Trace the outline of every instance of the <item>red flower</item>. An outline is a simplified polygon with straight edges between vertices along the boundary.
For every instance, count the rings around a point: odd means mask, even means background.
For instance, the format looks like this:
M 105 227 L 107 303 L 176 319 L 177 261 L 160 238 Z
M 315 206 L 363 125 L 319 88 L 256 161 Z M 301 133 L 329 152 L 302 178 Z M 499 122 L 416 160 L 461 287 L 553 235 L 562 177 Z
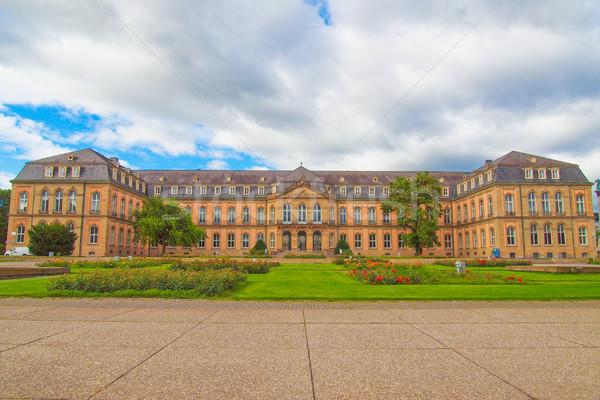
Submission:
M 470 271 L 468 270 L 464 271 L 467 273 L 470 273 Z
M 519 282 L 523 282 L 523 279 L 521 278 L 518 279 Z
M 471 278 L 472 277 L 467 277 L 467 280 L 470 280 Z

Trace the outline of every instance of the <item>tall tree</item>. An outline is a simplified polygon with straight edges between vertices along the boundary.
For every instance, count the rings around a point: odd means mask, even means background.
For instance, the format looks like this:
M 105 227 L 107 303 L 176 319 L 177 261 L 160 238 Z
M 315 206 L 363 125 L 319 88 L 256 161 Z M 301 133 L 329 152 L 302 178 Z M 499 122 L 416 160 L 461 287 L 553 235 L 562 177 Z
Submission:
M 10 201 L 11 189 L 0 189 L 0 253 L 4 255 L 5 247 L 5 240 L 7 240 L 8 228 L 8 215 L 10 207 Z
M 442 190 L 436 179 L 430 176 L 428 172 L 420 172 L 413 178 L 397 177 L 395 182 L 390 183 L 390 200 L 382 204 L 381 209 L 387 213 L 394 211 L 398 213 L 398 225 L 407 231 L 400 236 L 408 246 L 415 249 L 415 255 L 420 256 L 425 248 L 435 245 L 441 245 L 437 237 L 437 233 L 439 229 L 438 220 L 441 210 L 439 200 Z
M 39 255 L 48 255 L 50 251 L 57 255 L 71 255 L 74 249 L 74 244 L 76 240 L 77 236 L 69 227 L 55 222 L 49 225 L 44 223 L 40 223 L 34 226 L 28 231 L 29 235 L 29 249 L 32 254 Z
M 162 199 L 157 197 L 143 199 L 143 205 L 141 210 L 134 212 L 135 219 L 133 226 L 136 240 L 140 240 L 144 246 L 148 242 L 161 247 L 161 256 L 164 255 L 167 246 L 181 246 L 189 248 L 197 244 L 200 238 L 205 237 L 205 231 L 193 223 L 190 213 L 184 210 L 175 202 L 166 202 Z

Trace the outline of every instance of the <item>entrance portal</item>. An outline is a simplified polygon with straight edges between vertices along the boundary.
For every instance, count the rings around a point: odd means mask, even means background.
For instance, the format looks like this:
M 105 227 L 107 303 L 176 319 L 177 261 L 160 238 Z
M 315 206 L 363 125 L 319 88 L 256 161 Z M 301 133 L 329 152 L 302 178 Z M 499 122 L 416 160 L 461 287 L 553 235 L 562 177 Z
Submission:
M 301 231 L 299 232 L 298 233 L 298 238 L 297 242 L 298 246 L 297 250 L 300 251 L 305 251 L 306 249 L 306 232 L 302 231 Z
M 290 251 L 291 249 L 291 233 L 288 231 L 284 231 L 283 234 L 282 247 L 283 251 Z
M 316 251 L 320 251 L 322 250 L 321 245 L 321 234 L 319 231 L 315 231 L 313 234 L 313 250 Z

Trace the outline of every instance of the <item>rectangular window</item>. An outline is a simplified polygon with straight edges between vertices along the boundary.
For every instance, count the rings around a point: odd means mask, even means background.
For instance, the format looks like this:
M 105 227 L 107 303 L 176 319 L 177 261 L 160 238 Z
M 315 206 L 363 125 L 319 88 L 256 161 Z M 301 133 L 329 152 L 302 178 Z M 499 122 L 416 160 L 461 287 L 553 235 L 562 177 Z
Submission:
M 257 209 L 257 223 L 264 223 L 265 219 L 265 211 L 263 207 Z
M 265 193 L 265 188 L 264 186 L 260 186 L 258 189 L 258 195 L 263 196 Z
M 98 240 L 99 234 L 98 235 L 99 230 L 98 227 L 94 226 L 93 225 L 90 229 L 89 234 L 89 244 L 98 244 Z
M 236 187 L 234 186 L 230 186 L 229 189 L 229 195 L 233 196 L 234 194 L 235 196 L 236 191 Z
M 555 169 L 557 168 L 551 170 L 552 179 L 560 179 L 560 176 L 559 169 Z
M 458 241 L 459 249 L 462 249 L 463 247 L 463 238 L 462 233 L 459 233 L 458 236 Z
M 355 187 L 354 190 L 354 195 L 357 196 L 361 196 L 361 187 Z
M 477 248 L 478 244 L 477 239 L 477 232 L 475 231 L 472 232 L 473 248 Z
M 178 187 L 176 186 L 172 186 L 171 189 L 171 194 L 173 195 L 177 195 L 178 193 Z
M 234 248 L 235 246 L 235 234 L 231 233 L 230 232 L 227 236 L 227 247 L 230 248 Z
M 448 234 L 447 233 L 444 237 L 444 246 L 447 250 L 448 249 L 452 248 L 452 235 Z
M 468 249 L 470 248 L 470 236 L 468 232 L 465 232 L 465 248 Z
M 80 168 L 79 166 L 76 166 L 72 167 L 72 177 L 75 178 L 79 178 L 80 176 Z
M 334 233 L 330 233 L 329 238 L 329 247 L 331 248 L 335 248 L 335 235 Z
M 445 197 L 449 196 L 449 189 L 448 187 L 444 187 L 443 190 L 442 195 L 443 193 L 444 198 Z
M 403 235 L 398 235 L 398 245 L 399 249 L 405 249 L 406 247 L 406 243 L 402 236 Z
M 490 236 L 490 244 L 492 247 L 496 245 L 495 240 L 495 231 L 492 229 L 491 228 L 489 232 Z
M 481 232 L 481 247 L 486 247 L 486 235 L 485 230 L 482 229 Z
M 354 237 L 354 247 L 358 249 L 362 248 L 362 235 L 360 234 L 355 234 Z
M 270 248 L 275 248 L 275 235 L 276 234 L 272 233 L 270 235 Z
M 206 186 L 202 186 L 200 189 L 200 194 L 202 195 L 206 195 L 207 193 L 207 188 Z
M 341 187 L 340 188 L 340 195 L 342 196 L 346 196 L 346 188 L 347 187 L 343 186 Z
M 194 189 L 190 186 L 186 186 L 186 195 L 192 195 L 192 191 Z
M 246 196 L 250 195 L 250 188 L 249 186 L 245 186 L 243 189 L 243 195 Z
M 376 209 L 374 208 L 369 208 L 368 211 L 368 218 L 369 224 L 375 224 L 376 222 Z
M 231 223 L 235 223 L 235 208 L 231 207 L 229 209 L 228 207 L 227 218 L 227 222 L 231 224 Z
M 161 187 L 159 186 L 155 186 L 154 189 L 154 194 L 156 195 L 160 195 L 161 193 Z
M 133 179 L 134 178 L 130 177 L 128 179 L 128 186 L 131 187 L 133 186 Z
M 505 210 L 506 214 L 510 215 L 514 214 L 513 196 L 511 194 L 507 194 L 505 197 Z
M 544 169 L 539 169 L 538 171 L 538 175 L 539 179 L 546 179 L 546 170 Z
M 384 187 L 383 190 L 383 195 L 385 196 L 389 196 L 389 187 Z
M 339 223 L 342 224 L 346 224 L 347 222 L 347 213 L 346 208 L 343 208 L 343 207 L 339 209 Z
M 59 177 L 63 177 L 62 178 L 66 177 L 66 167 L 62 166 L 60 167 L 59 168 Z
M 376 235 L 374 234 L 369 234 L 369 248 L 372 249 L 376 249 L 377 247 L 376 239 Z
M 220 248 L 220 234 L 216 233 L 214 235 L 213 233 L 212 248 Z
M 250 210 L 248 207 L 244 207 L 242 211 L 242 222 L 245 223 L 250 223 Z
M 215 207 L 213 210 L 213 223 L 220 223 L 221 219 L 221 210 L 219 207 Z
M 588 244 L 587 235 L 587 228 L 585 227 L 579 227 L 578 229 L 579 245 L 586 245 Z
M 202 206 L 198 208 L 198 223 L 206 223 L 206 207 Z
M 249 235 L 247 234 L 243 234 L 242 237 L 242 248 L 246 249 L 249 248 L 250 245 L 249 240 Z
M 375 196 L 375 187 L 369 187 L 369 196 Z
M 525 168 L 525 179 L 532 179 L 533 177 L 533 170 L 531 168 L 527 168 L 526 170 Z
M 214 194 L 218 196 L 219 195 L 221 195 L 221 186 L 216 186 L 214 189 Z
M 510 246 L 514 246 L 516 245 L 515 238 L 515 229 L 511 227 L 512 228 L 507 228 L 506 235 L 507 245 Z
M 53 175 L 53 170 L 54 168 L 50 166 L 45 168 L 45 177 L 52 177 Z
M 199 239 L 197 247 L 200 248 L 205 248 L 205 237 L 203 237 Z
M 391 235 L 386 233 L 385 235 L 384 233 L 384 248 L 386 249 L 390 249 L 391 247 Z
M 383 224 L 390 224 L 391 222 L 390 214 L 388 213 L 384 213 L 383 216 Z
M 355 207 L 354 210 L 354 223 L 357 224 L 361 224 L 361 208 L 359 207 Z

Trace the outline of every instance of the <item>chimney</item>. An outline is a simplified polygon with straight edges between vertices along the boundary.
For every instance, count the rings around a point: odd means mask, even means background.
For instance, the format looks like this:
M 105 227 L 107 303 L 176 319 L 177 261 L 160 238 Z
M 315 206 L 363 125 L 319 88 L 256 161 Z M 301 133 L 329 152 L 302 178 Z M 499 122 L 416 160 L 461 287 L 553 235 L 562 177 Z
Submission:
M 485 164 L 491 164 L 493 160 L 489 159 L 487 160 L 485 160 Z
M 109 159 L 111 163 L 117 166 L 120 166 L 119 161 L 117 157 L 110 157 Z

